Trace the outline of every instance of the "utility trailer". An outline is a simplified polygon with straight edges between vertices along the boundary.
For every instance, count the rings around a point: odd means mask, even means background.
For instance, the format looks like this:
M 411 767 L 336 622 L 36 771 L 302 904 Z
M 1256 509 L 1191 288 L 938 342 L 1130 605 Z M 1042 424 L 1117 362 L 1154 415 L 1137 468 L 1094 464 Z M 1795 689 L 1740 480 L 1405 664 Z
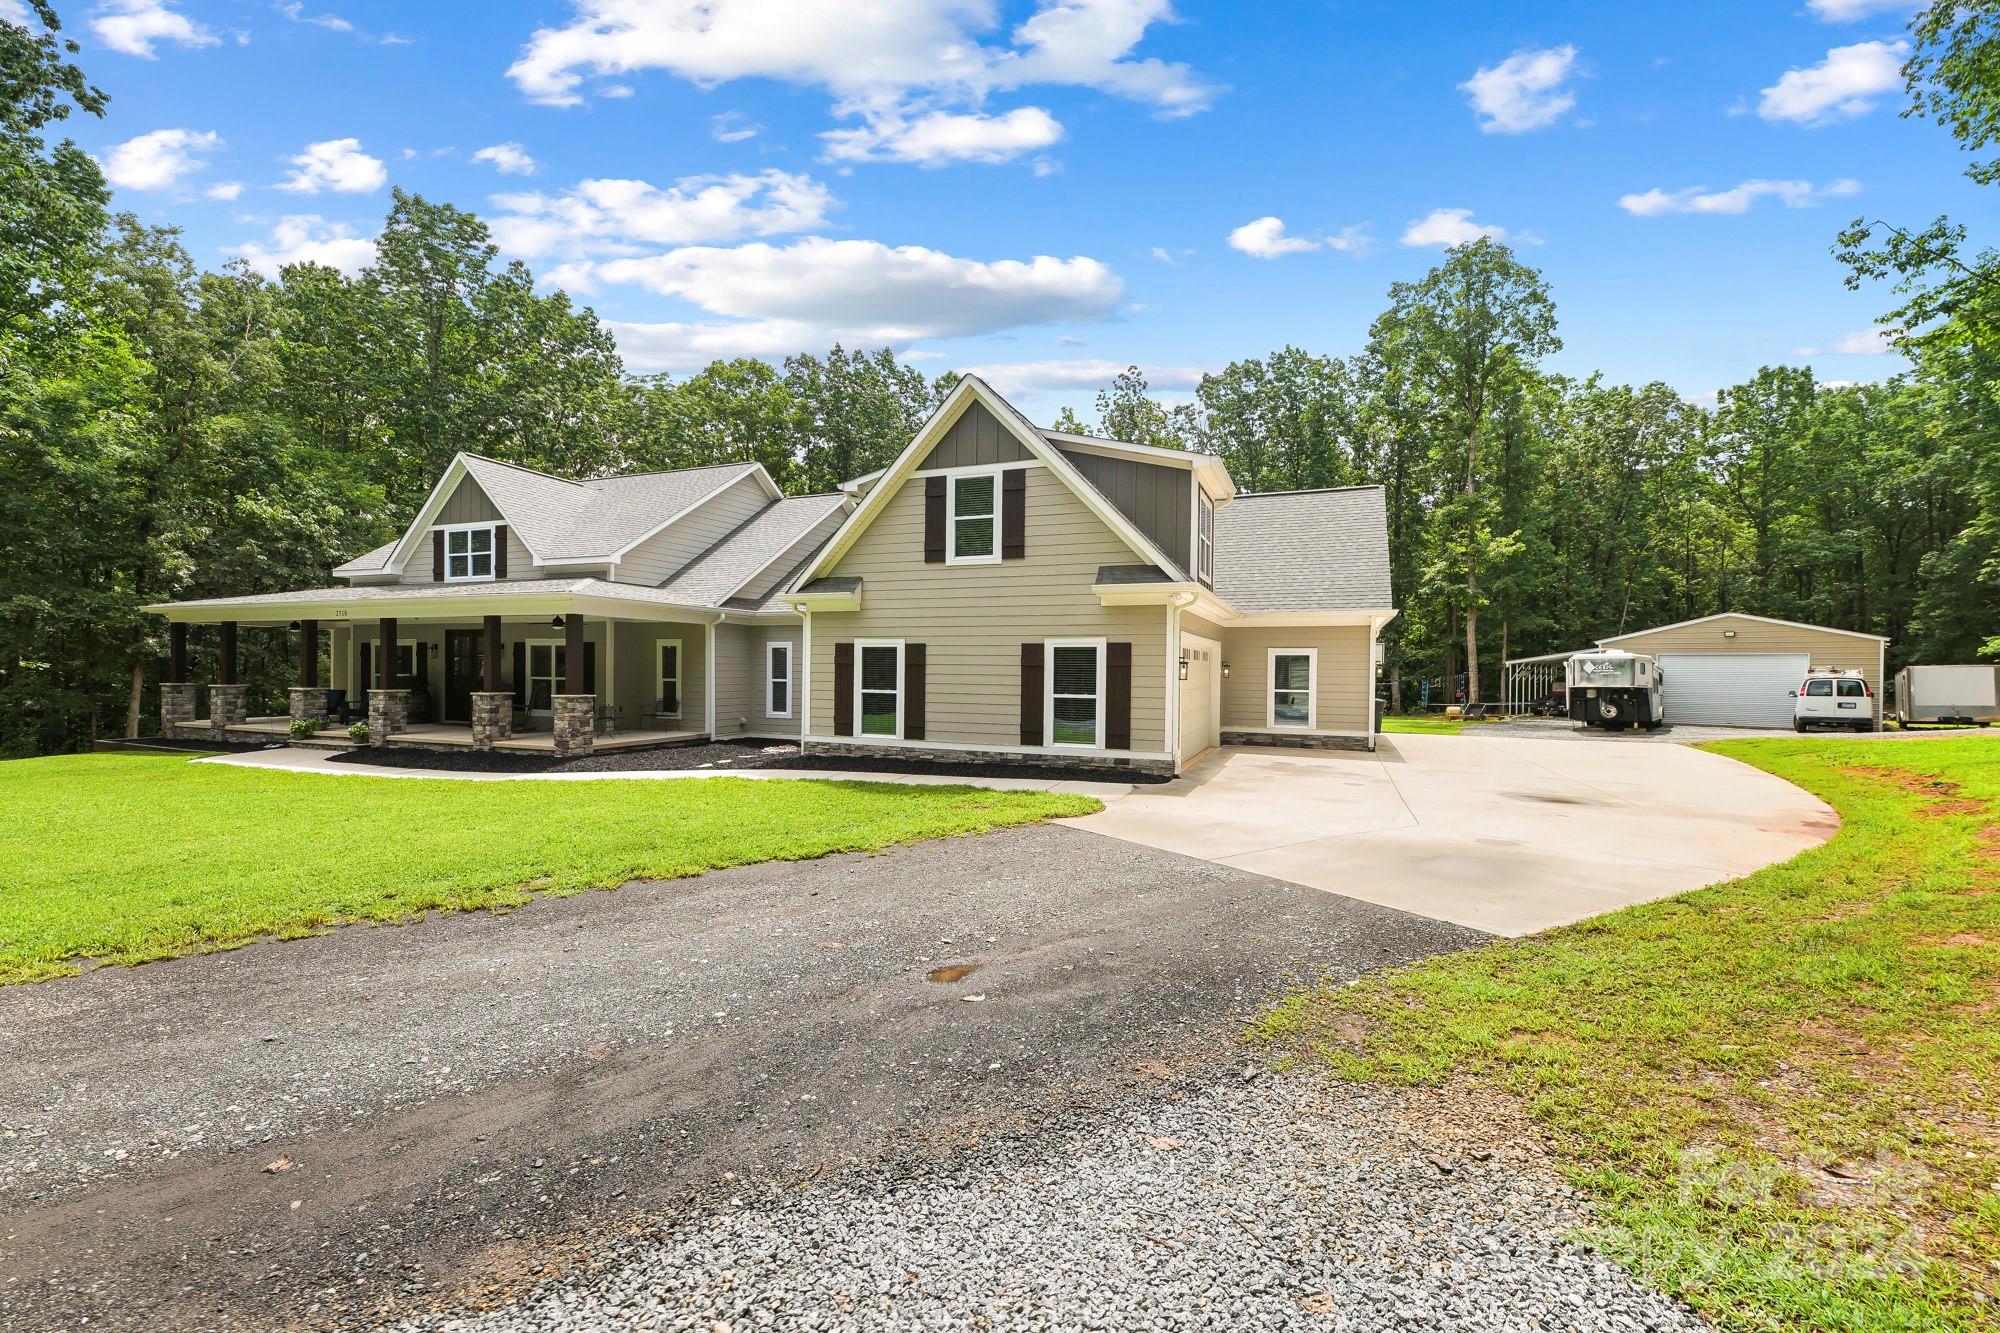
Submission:
M 1989 726 L 2000 719 L 2000 665 L 1924 665 L 1906 667 L 1894 678 L 1895 712 L 1899 725 L 1942 724 Z
M 1663 676 L 1656 658 L 1613 648 L 1575 653 L 1564 663 L 1568 714 L 1572 720 L 1613 731 L 1636 725 L 1652 731 L 1664 723 Z

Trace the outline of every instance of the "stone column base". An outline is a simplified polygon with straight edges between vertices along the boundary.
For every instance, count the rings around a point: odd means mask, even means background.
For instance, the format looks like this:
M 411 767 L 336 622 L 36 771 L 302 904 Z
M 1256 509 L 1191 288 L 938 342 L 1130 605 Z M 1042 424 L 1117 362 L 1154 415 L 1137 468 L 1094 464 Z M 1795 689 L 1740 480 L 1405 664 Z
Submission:
M 160 686 L 160 719 L 161 735 L 166 738 L 174 738 L 181 726 L 194 723 L 197 719 L 197 685 L 191 682 L 163 682 Z
M 210 686 L 210 729 L 212 737 L 219 740 L 224 738 L 227 726 L 242 724 L 247 720 L 247 684 L 214 684 Z
M 391 735 L 407 730 L 410 690 L 403 688 L 373 689 L 368 692 L 369 719 L 369 745 L 382 746 Z
M 590 754 L 593 749 L 597 698 L 595 694 L 560 694 L 553 697 L 553 721 L 554 753 L 560 758 Z
M 327 714 L 327 701 L 329 690 L 321 687 L 292 687 L 289 692 L 290 698 L 289 716 L 296 721 L 301 719 L 324 722 Z
M 474 751 L 490 750 L 495 741 L 509 739 L 512 734 L 512 717 L 513 697 L 511 692 L 481 692 L 470 694 L 470 716 Z

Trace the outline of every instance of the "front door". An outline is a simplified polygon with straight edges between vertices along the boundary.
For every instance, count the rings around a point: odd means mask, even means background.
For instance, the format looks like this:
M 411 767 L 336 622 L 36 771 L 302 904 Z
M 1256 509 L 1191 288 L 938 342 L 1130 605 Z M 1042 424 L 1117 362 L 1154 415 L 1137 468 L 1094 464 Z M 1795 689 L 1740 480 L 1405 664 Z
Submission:
M 476 630 L 450 630 L 445 633 L 444 704 L 444 721 L 470 723 L 470 693 L 484 688 L 483 633 Z

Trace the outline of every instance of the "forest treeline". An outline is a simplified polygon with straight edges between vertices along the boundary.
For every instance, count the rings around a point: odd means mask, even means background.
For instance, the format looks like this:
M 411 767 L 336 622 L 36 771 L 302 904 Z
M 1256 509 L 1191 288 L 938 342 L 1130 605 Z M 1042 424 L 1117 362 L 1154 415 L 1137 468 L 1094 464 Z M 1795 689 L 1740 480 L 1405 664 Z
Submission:
M 306 263 L 267 278 L 241 263 L 203 272 L 173 231 L 115 213 L 96 162 L 58 131 L 69 116 L 107 114 L 44 0 L 31 0 L 28 24 L 0 20 L 0 755 L 57 751 L 151 726 L 164 628 L 138 609 L 153 601 L 325 585 L 330 566 L 394 537 L 454 452 L 464 449 L 572 476 L 756 459 L 792 494 L 818 491 L 887 463 L 950 388 L 881 349 L 720 361 L 689 377 L 629 376 L 598 317 L 501 258 L 476 215 L 397 190 L 371 267 L 354 276 Z M 1388 493 L 1398 618 L 1387 635 L 1391 684 L 1468 672 L 1476 696 L 1492 697 L 1501 658 L 1587 643 L 1600 634 L 1730 609 L 1890 634 L 1895 662 L 2000 657 L 2000 444 L 1993 316 L 2000 263 L 1942 218 L 1920 231 L 1856 224 L 1838 242 L 1855 281 L 1891 285 L 1901 306 L 1888 316 L 1914 369 L 1877 385 L 1827 385 L 1801 367 L 1769 367 L 1699 407 L 1662 383 L 1633 387 L 1549 373 L 1544 362 L 1560 345 L 1556 302 L 1538 273 L 1492 240 L 1454 250 L 1424 279 L 1393 285 L 1361 351 L 1341 358 L 1288 347 L 1205 376 L 1189 401 L 1164 406 L 1134 369 L 1097 397 L 1090 420 L 1066 409 L 1053 426 L 1220 455 L 1245 490 L 1381 483 Z M 1988 142 L 1992 7 L 1942 5 L 1913 21 L 1912 95 L 1975 152 Z M 280 708 L 291 650 L 280 635 L 244 635 L 245 676 Z

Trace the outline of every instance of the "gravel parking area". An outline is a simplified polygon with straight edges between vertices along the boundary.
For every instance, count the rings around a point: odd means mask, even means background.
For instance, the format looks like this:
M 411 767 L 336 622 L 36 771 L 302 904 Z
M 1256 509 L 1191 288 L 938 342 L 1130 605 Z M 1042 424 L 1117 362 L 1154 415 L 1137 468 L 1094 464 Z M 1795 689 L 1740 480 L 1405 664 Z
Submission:
M 802 1191 L 760 1187 L 599 1250 L 589 1273 L 549 1285 L 501 1311 L 399 1322 L 394 1333 L 554 1333 L 606 1329 L 1208 1329 L 1699 1330 L 1707 1325 L 1669 1299 L 1640 1288 L 1616 1265 L 1569 1239 L 1589 1218 L 1506 1109 L 1461 1091 L 1408 1093 L 1303 1076 L 1224 1079 L 1026 1139 L 990 1145 L 936 1170 L 855 1170 Z

